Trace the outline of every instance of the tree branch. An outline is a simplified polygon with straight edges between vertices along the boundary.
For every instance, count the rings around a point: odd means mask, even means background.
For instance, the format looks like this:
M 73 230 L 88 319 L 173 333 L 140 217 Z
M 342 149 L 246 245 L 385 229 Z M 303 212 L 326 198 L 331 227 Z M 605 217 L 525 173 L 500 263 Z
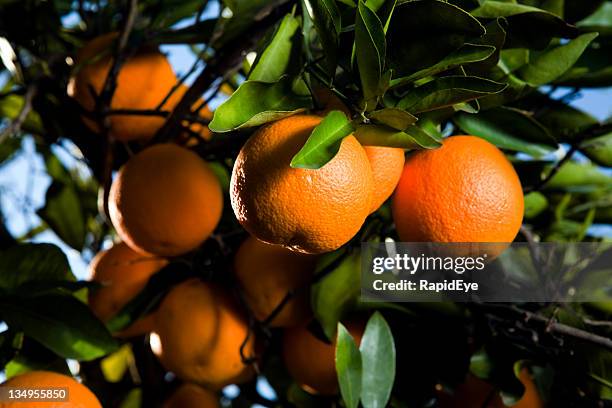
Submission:
M 252 50 L 267 31 L 271 27 L 289 10 L 292 3 L 285 1 L 271 10 L 252 25 L 246 32 L 234 39 L 218 50 L 216 54 L 201 72 L 192 85 L 183 96 L 165 123 L 159 130 L 152 140 L 152 144 L 166 141 L 174 134 L 179 127 L 183 117 L 189 113 L 193 104 L 213 83 L 219 77 L 233 72 L 239 68 L 246 53 Z

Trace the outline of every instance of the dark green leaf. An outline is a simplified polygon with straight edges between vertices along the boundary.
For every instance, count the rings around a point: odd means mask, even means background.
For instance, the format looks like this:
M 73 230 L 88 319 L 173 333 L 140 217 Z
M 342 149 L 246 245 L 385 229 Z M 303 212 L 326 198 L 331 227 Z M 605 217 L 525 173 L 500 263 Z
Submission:
M 63 252 L 57 246 L 50 244 L 20 244 L 1 251 L 0 252 L 0 289 L 9 290 L 13 290 L 28 282 L 40 282 L 61 281 L 65 280 L 72 281 L 76 280 L 70 269 L 67 259 Z
M 388 324 L 379 312 L 375 312 L 369 320 L 362 338 L 359 350 L 361 351 L 363 372 L 362 379 L 362 393 L 361 398 L 364 408 L 372 408 L 385 407 L 389 399 L 395 378 L 396 356 L 395 344 L 392 333 Z
M 304 145 L 292 159 L 290 164 L 292 168 L 315 169 L 319 169 L 332 160 L 339 150 L 342 140 L 353 132 L 353 128 L 345 114 L 339 111 L 331 111 L 315 128 Z
M 379 123 L 401 131 L 407 128 L 418 120 L 416 117 L 405 111 L 400 109 L 394 108 L 385 108 L 380 110 L 369 113 L 369 118 Z
M 598 33 L 588 33 L 580 36 L 566 44 L 556 47 L 539 55 L 527 65 L 519 70 L 519 76 L 532 86 L 537 87 L 551 82 L 559 77 L 573 66 L 589 44 L 597 37 Z
M 597 164 L 608 167 L 612 167 L 612 132 L 607 134 L 594 138 L 585 141 L 580 144 L 579 150 Z
M 55 182 L 49 186 L 46 195 L 45 202 L 45 206 L 36 212 L 66 244 L 80 251 L 84 245 L 87 232 L 87 229 L 78 194 L 72 186 L 62 184 Z
M 15 137 L 10 137 L 3 140 L 0 144 L 0 167 L 9 161 L 21 147 L 21 138 L 17 136 L 13 136 Z
M 437 139 L 435 135 L 431 135 L 420 127 L 414 125 L 410 125 L 402 131 L 386 126 L 376 125 L 359 125 L 355 131 L 355 135 L 362 145 L 377 146 L 395 147 L 407 149 L 430 149 L 440 147 L 441 143 Z
M 408 84 L 420 79 L 453 69 L 466 64 L 485 60 L 491 56 L 495 51 L 495 47 L 484 45 L 478 45 L 466 43 L 460 48 L 453 52 L 437 63 L 427 68 L 423 69 L 408 76 L 391 80 L 390 86 L 395 87 Z
M 184 19 L 194 15 L 202 6 L 202 0 L 161 0 L 149 3 L 148 2 L 149 7 L 145 8 L 144 13 L 145 14 L 156 16 L 150 24 L 151 26 L 160 27 L 168 27 Z
M 289 14 L 284 17 L 269 43 L 263 51 L 258 57 L 249 75 L 248 79 L 257 81 L 268 82 L 276 82 L 287 72 L 290 65 L 294 45 L 298 44 L 299 34 L 299 19 Z
M 529 108 L 537 111 L 539 107 L 546 106 L 546 109 L 541 109 L 536 119 L 545 126 L 561 141 L 574 141 L 576 135 L 585 130 L 597 124 L 598 120 L 591 115 L 578 109 L 559 101 L 553 100 L 547 97 L 541 95 L 535 97 Z
M 333 263 L 341 262 L 333 271 L 318 281 L 312 286 L 311 293 L 311 302 L 314 315 L 321 325 L 327 338 L 334 338 L 337 324 L 346 312 L 350 310 L 356 305 L 360 292 L 360 277 L 361 259 L 358 253 L 349 255 L 342 259 L 346 254 L 342 251 L 337 251 L 324 255 L 318 263 L 317 271 L 320 271 Z
M 361 393 L 362 371 L 362 366 L 361 355 L 357 347 L 353 338 L 346 328 L 340 323 L 338 323 L 337 332 L 337 338 L 335 356 L 335 362 L 341 394 L 347 408 L 358 408 Z
M 384 91 L 381 87 L 381 79 L 383 74 L 386 51 L 385 37 L 383 25 L 377 15 L 364 4 L 361 1 L 358 5 L 358 10 L 356 14 L 355 33 L 355 50 L 357 63 L 362 86 L 363 94 L 366 102 L 375 101 Z
M 512 2 L 487 0 L 478 8 L 471 12 L 474 16 L 485 19 L 496 19 L 500 17 L 505 17 L 508 23 L 506 48 L 519 48 L 542 49 L 546 48 L 550 42 L 552 38 L 558 37 L 573 38 L 579 33 L 575 27 L 568 24 L 556 15 L 538 8 Z
M 490 46 L 495 48 L 494 52 L 486 59 L 471 64 L 464 67 L 469 75 L 474 75 L 475 73 L 484 74 L 493 68 L 498 64 L 501 54 L 501 52 L 506 40 L 506 30 L 508 25 L 505 18 L 499 18 L 489 22 L 485 27 L 486 29 L 486 34 L 480 38 L 473 40 L 473 44 L 484 46 Z
M 451 53 L 461 47 L 468 39 L 482 36 L 485 32 L 484 27 L 471 15 L 458 7 L 443 1 L 433 0 L 407 1 L 396 6 L 387 34 L 389 61 L 389 67 L 400 77 L 407 76 L 415 72 L 423 70 L 441 61 Z
M 335 71 L 337 63 L 337 58 L 338 38 L 341 27 L 341 18 L 339 10 L 335 0 L 303 0 L 306 7 L 305 13 L 308 13 L 310 18 L 313 22 L 318 34 L 322 46 L 325 53 L 325 62 L 328 69 L 328 73 L 332 76 Z
M 566 20 L 571 23 L 575 23 L 581 20 L 590 15 L 598 9 L 602 4 L 606 4 L 606 0 L 584 0 L 576 1 L 566 0 L 564 6 L 564 16 Z
M 151 44 L 201 44 L 203 43 L 208 44 L 212 38 L 214 30 L 217 26 L 217 19 L 207 19 L 186 27 L 178 29 L 162 31 L 149 40 Z
M 556 150 L 557 144 L 544 127 L 530 116 L 519 110 L 505 107 L 487 110 L 475 115 L 460 113 L 453 118 L 456 124 L 467 133 L 481 137 L 501 148 L 525 153 L 538 157 Z
M 102 356 L 114 350 L 118 345 L 101 322 L 93 315 L 88 306 L 72 296 L 61 296 L 48 295 L 25 298 L 5 298 L 0 300 L 2 319 L 6 321 L 9 327 L 18 328 L 26 334 L 62 357 L 88 361 Z
M 246 81 L 237 89 L 231 97 L 217 108 L 209 127 L 214 132 L 226 132 L 241 128 L 258 126 L 312 107 L 312 98 L 308 95 L 298 95 L 293 88 L 294 81 L 288 77 L 283 77 L 278 82 L 268 83 L 257 81 Z
M 506 88 L 506 84 L 500 83 L 486 79 L 477 77 L 455 76 L 449 76 L 435 79 L 408 92 L 398 103 L 396 107 L 406 110 L 412 113 L 418 113 L 451 106 L 455 104 L 476 99 L 483 96 L 499 93 Z
M 19 352 L 6 366 L 5 374 L 7 379 L 11 378 L 29 371 L 40 370 L 52 371 L 62 373 L 67 375 L 71 375 L 70 371 L 65 359 L 60 357 L 34 340 L 24 337 L 22 346 Z

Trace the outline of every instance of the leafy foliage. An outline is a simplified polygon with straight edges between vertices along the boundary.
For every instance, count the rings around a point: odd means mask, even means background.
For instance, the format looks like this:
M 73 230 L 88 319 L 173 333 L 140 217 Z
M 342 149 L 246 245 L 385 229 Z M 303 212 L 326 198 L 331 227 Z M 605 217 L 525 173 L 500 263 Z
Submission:
M 157 406 L 177 384 L 168 381 L 141 338 L 118 340 L 110 336 L 155 309 L 171 286 L 193 276 L 231 287 L 229 265 L 243 234 L 228 207 L 213 238 L 191 253 L 174 259 L 105 325 L 83 303 L 91 283 L 77 281 L 62 250 L 54 245 L 28 242 L 45 230 L 88 259 L 113 235 L 104 215 L 105 193 L 112 175 L 142 144 L 113 143 L 84 123 L 83 117 L 103 123 L 105 112 L 84 112 L 67 91 L 78 47 L 99 34 L 126 29 L 128 47 L 185 44 L 193 51 L 195 79 L 185 95 L 153 142 L 178 141 L 177 135 L 190 134 L 190 148 L 208 160 L 228 190 L 228 175 L 240 146 L 258 126 L 301 112 L 328 112 L 290 163 L 292 167 L 315 171 L 334 158 L 344 137 L 353 134 L 363 145 L 399 147 L 410 151 L 440 148 L 446 135 L 466 133 L 482 137 L 505 151 L 518 173 L 525 191 L 525 225 L 517 240 L 539 241 L 610 240 L 598 232 L 612 225 L 612 124 L 576 107 L 571 101 L 583 89 L 612 87 L 612 2 L 608 0 L 289 0 L 161 1 L 116 1 L 0 1 L 0 119 L 0 172 L 8 171 L 32 143 L 50 181 L 43 204 L 30 214 L 38 224 L 21 236 L 0 216 L 0 321 L 8 326 L 0 335 L 0 365 L 8 377 L 36 368 L 68 372 L 66 358 L 81 361 L 81 375 L 108 406 Z M 588 304 L 541 305 L 415 304 L 365 304 L 360 302 L 360 252 L 351 246 L 357 242 L 397 239 L 387 204 L 370 216 L 351 244 L 320 258 L 314 280 L 308 288 L 314 320 L 310 327 L 323 339 L 336 339 L 335 363 L 339 381 L 340 397 L 312 396 L 290 381 L 280 363 L 279 332 L 253 321 L 252 328 L 267 347 L 257 362 L 278 396 L 273 402 L 259 396 L 254 383 L 242 384 L 240 395 L 231 400 L 232 406 L 285 403 L 301 406 L 337 406 L 339 397 L 347 407 L 430 406 L 440 387 L 453 388 L 470 372 L 501 390 L 505 402 L 517 402 L 524 390 L 516 374 L 525 366 L 531 370 L 540 393 L 550 406 L 597 406 L 612 400 L 612 353 L 600 344 L 588 342 L 593 335 L 610 339 L 611 301 Z M 371 315 L 359 346 L 341 322 L 352 315 Z M 200 96 L 215 108 L 210 123 L 198 118 L 194 106 Z M 569 328 L 563 333 L 550 333 L 548 324 L 535 327 L 529 315 Z M 194 136 L 194 122 L 216 132 L 209 141 Z M 9 186 L 0 187 L 2 206 L 13 196 Z M 596 283 L 603 286 L 611 271 L 603 267 Z M 331 102 L 320 96 L 321 88 L 334 96 Z M 12 205 L 27 208 L 28 199 Z M 568 333 L 587 333 L 586 340 Z M 70 161 L 58 149 L 69 150 Z M 169 113 L 145 112 L 165 117 Z

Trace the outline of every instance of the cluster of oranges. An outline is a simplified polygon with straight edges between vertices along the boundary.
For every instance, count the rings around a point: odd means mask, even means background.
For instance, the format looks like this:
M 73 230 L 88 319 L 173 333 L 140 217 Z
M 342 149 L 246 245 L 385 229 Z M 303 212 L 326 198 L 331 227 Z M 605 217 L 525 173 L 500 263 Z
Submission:
M 230 185 L 230 202 L 237 219 L 250 235 L 236 252 L 233 264 L 237 288 L 256 319 L 283 330 L 283 356 L 288 372 L 308 391 L 331 395 L 338 391 L 334 360 L 334 343 L 324 342 L 306 328 L 312 318 L 307 287 L 313 276 L 319 254 L 336 250 L 354 238 L 369 215 L 376 211 L 395 192 L 391 208 L 399 236 L 403 241 L 472 242 L 511 242 L 522 222 L 523 196 L 519 179 L 504 154 L 488 142 L 473 136 L 448 137 L 439 149 L 414 152 L 405 163 L 404 149 L 362 145 L 353 135 L 344 138 L 335 157 L 319 170 L 291 168 L 289 163 L 321 120 L 321 112 L 291 116 L 259 128 L 246 143 L 235 160 Z M 207 163 L 189 149 L 176 143 L 164 143 L 146 147 L 128 160 L 115 177 L 110 191 L 109 206 L 111 221 L 121 241 L 96 256 L 91 264 L 91 277 L 102 285 L 91 293 L 88 301 L 94 313 L 105 322 L 118 313 L 146 284 L 150 277 L 176 257 L 194 250 L 212 235 L 221 217 L 224 199 L 219 181 Z M 226 385 L 251 380 L 255 370 L 244 358 L 255 356 L 259 346 L 249 327 L 246 316 L 230 289 L 192 278 L 172 288 L 154 313 L 143 317 L 117 335 L 127 337 L 151 333 L 153 348 L 163 366 L 185 382 L 167 403 L 167 407 L 209 406 L 218 406 L 214 392 Z M 166 58 L 156 49 L 143 48 L 132 54 L 120 68 L 110 110 L 171 110 L 186 90 L 182 86 L 166 97 L 178 81 Z M 86 110 L 95 110 L 95 95 L 101 92 L 111 64 L 112 46 L 116 33 L 92 40 L 77 56 L 78 65 L 69 91 Z M 109 114 L 108 118 L 109 136 L 116 140 L 147 142 L 165 122 L 161 115 Z M 344 321 L 357 343 L 363 334 L 364 322 L 360 319 Z M 327 110 L 347 108 L 326 94 Z M 208 140 L 211 136 L 206 127 L 188 127 Z M 289 292 L 295 292 L 278 314 L 271 315 Z M 99 131 L 99 123 L 85 117 L 86 125 Z M 200 115 L 211 116 L 205 108 Z

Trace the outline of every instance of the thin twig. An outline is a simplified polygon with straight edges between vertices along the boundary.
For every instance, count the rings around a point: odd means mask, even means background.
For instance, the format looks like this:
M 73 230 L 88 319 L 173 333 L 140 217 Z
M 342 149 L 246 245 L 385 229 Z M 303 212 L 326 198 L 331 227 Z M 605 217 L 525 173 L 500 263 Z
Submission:
M 37 85 L 34 81 L 31 85 L 29 85 L 24 96 L 24 102 L 22 107 L 19 113 L 16 118 L 12 120 L 10 124 L 0 133 L 0 143 L 4 143 L 4 140 L 12 136 L 16 133 L 20 131 L 21 127 L 32 109 L 32 103 L 33 99 L 36 94 L 38 89 Z
M 244 34 L 229 42 L 217 51 L 215 57 L 204 68 L 191 86 L 183 96 L 165 123 L 159 130 L 150 143 L 163 142 L 173 135 L 179 127 L 183 117 L 190 111 L 193 104 L 213 83 L 219 76 L 226 75 L 233 72 L 239 68 L 246 53 L 252 50 L 267 31 L 272 26 L 287 12 L 292 4 L 291 2 L 284 2 L 268 11 L 266 15 L 256 21 Z
M 603 347 L 612 351 L 612 339 L 581 329 L 558 322 L 550 317 L 523 309 L 513 305 L 493 304 L 477 304 L 477 306 L 485 309 L 492 313 L 496 310 L 502 310 L 520 315 L 523 319 L 523 323 L 536 322 L 542 324 L 546 332 L 564 335 L 572 338 Z

